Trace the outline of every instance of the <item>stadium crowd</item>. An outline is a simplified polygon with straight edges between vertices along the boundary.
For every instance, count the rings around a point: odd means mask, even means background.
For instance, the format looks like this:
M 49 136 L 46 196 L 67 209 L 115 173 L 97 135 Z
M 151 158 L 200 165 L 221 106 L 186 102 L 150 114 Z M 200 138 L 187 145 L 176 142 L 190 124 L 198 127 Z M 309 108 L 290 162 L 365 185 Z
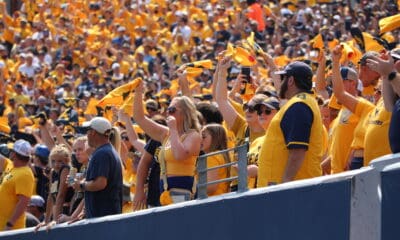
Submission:
M 122 0 L 41 0 L 35 1 L 23 0 L 19 10 L 10 13 L 5 2 L 0 2 L 0 231 L 31 227 L 49 229 L 56 224 L 162 206 L 196 198 L 196 163 L 198 155 L 211 153 L 248 143 L 248 185 L 250 189 L 356 169 L 367 165 L 375 158 L 400 151 L 400 60 L 399 30 L 400 24 L 399 3 L 393 1 L 279 0 L 152 0 L 144 1 Z M 237 181 L 208 185 L 206 194 L 214 196 L 237 190 Z M 211 168 L 237 161 L 235 154 L 221 153 L 207 158 L 207 167 Z M 237 175 L 237 164 L 230 167 L 208 171 L 207 180 L 213 181 Z

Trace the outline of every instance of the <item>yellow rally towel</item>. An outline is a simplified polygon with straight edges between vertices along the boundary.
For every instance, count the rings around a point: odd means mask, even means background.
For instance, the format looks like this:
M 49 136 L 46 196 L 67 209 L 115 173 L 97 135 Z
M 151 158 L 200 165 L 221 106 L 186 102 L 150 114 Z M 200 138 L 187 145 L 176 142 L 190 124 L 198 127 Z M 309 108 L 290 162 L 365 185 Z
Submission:
M 186 67 L 203 68 L 209 69 L 213 68 L 213 65 L 211 60 L 208 59 L 206 60 L 197 61 L 185 64 Z
M 107 105 L 112 106 L 120 107 L 129 96 L 131 92 L 135 91 L 134 90 L 137 86 L 142 80 L 141 78 L 136 78 L 136 79 L 113 90 L 105 96 L 98 102 L 98 106 L 102 108 L 106 107 Z
M 311 41 L 310 39 L 310 44 L 312 47 L 312 48 L 321 50 L 322 49 L 324 48 L 324 43 L 322 37 L 322 35 L 321 34 L 317 34 Z
M 400 13 L 395 15 L 380 19 L 379 22 L 380 34 L 394 30 L 400 27 Z
M 256 58 L 249 53 L 248 51 L 241 47 L 236 47 L 236 49 L 235 53 L 233 57 L 235 61 L 239 63 L 240 65 L 250 67 L 250 66 L 254 66 L 257 62 L 256 63 Z

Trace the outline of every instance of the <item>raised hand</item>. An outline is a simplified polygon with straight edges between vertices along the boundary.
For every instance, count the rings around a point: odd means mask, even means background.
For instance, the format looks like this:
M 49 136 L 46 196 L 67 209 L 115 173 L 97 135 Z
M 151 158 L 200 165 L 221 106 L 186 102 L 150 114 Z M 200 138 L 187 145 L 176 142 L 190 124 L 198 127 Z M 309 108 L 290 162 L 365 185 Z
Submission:
M 341 45 L 336 46 L 334 49 L 333 49 L 331 54 L 332 58 L 332 62 L 335 63 L 339 63 L 342 55 L 343 46 Z

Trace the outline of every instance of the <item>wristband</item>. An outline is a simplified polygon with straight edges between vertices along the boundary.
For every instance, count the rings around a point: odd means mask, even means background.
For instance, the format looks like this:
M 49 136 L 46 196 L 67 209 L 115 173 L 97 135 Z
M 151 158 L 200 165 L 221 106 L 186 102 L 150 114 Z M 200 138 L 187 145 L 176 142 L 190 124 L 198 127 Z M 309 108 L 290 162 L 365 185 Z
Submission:
M 6 224 L 6 226 L 11 228 L 12 227 L 15 225 L 13 224 L 12 223 L 8 221 Z
M 397 74 L 397 73 L 398 72 L 395 71 L 391 72 L 388 76 L 388 80 L 391 81 L 396 78 Z
M 82 191 L 86 191 L 85 188 L 85 182 L 81 182 L 80 185 L 80 187 Z

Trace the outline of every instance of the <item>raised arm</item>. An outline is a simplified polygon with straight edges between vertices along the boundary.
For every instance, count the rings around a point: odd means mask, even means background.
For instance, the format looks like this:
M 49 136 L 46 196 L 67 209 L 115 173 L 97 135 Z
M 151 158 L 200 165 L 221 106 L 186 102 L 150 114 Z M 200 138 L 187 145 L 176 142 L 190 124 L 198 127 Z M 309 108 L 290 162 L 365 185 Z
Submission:
M 390 112 L 392 112 L 394 104 L 397 99 L 400 92 L 400 77 L 397 73 L 394 79 L 389 80 L 389 76 L 392 72 L 396 72 L 394 61 L 388 51 L 380 57 L 373 56 L 367 60 L 367 66 L 371 69 L 377 72 L 381 75 L 382 79 L 382 94 L 384 102 L 385 109 Z
M 141 141 L 138 137 L 138 136 L 133 127 L 129 116 L 122 110 L 119 111 L 120 120 L 125 123 L 126 131 L 130 142 L 135 148 L 137 150 L 141 153 L 143 154 L 145 153 L 144 146 L 145 146 L 145 142 Z
M 192 94 L 190 89 L 189 84 L 187 77 L 187 74 L 185 70 L 181 71 L 179 71 L 178 74 L 179 86 L 181 90 L 182 94 L 182 95 L 186 96 L 190 98 L 192 98 Z
M 321 95 L 325 100 L 330 98 L 327 90 L 326 89 L 327 83 L 326 85 L 325 74 L 326 62 L 325 53 L 323 49 L 321 49 L 319 53 L 318 60 L 318 67 L 316 73 L 315 89 L 319 95 Z
M 348 109 L 352 112 L 354 113 L 356 109 L 356 106 L 358 102 L 357 98 L 346 91 L 345 92 L 343 81 L 340 74 L 340 60 L 342 53 L 342 49 L 343 47 L 339 45 L 332 51 L 332 71 L 333 91 L 334 93 L 339 102 L 340 102 Z M 353 80 L 356 81 L 358 80 Z
M 141 82 L 137 87 L 135 90 L 134 100 L 134 104 L 133 117 L 140 127 L 153 139 L 157 141 L 162 142 L 165 137 L 167 136 L 168 132 L 168 128 L 160 124 L 158 124 L 145 116 L 143 108 L 143 82 Z
M 42 139 L 44 144 L 50 149 L 52 149 L 55 145 L 54 139 L 52 137 L 48 128 L 50 128 L 50 124 L 47 120 L 43 119 L 40 119 L 39 127 L 40 131 L 40 135 Z
M 232 106 L 229 102 L 228 97 L 227 82 L 226 77 L 227 79 L 227 70 L 230 64 L 231 57 L 224 57 L 218 61 L 218 72 L 215 74 L 216 78 L 214 78 L 214 84 L 216 85 L 215 92 L 215 98 L 223 117 L 227 124 L 230 129 L 232 127 L 236 119 L 239 115 Z

